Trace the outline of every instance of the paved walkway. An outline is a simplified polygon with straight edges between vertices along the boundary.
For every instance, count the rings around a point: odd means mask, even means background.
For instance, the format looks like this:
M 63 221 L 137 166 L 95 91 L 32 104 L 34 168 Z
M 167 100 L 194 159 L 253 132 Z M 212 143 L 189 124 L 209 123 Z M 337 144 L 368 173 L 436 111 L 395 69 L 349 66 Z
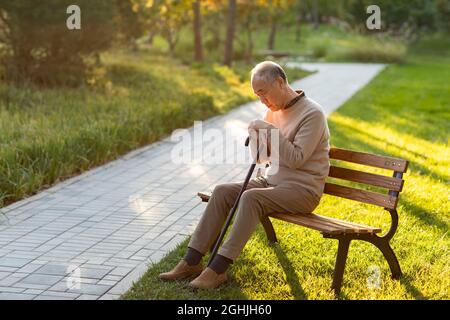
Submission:
M 175 143 L 169 138 L 132 152 L 115 161 L 57 185 L 34 196 L 4 208 L 0 217 L 0 299 L 116 299 L 131 286 L 132 282 L 138 280 L 152 262 L 157 262 L 168 252 L 192 233 L 204 209 L 204 205 L 196 196 L 197 191 L 210 190 L 218 183 L 244 179 L 249 164 L 206 164 L 199 161 L 200 156 L 194 152 L 194 161 L 187 164 L 174 164 L 171 157 Z M 315 74 L 292 84 L 294 88 L 302 88 L 311 97 L 323 105 L 328 115 L 374 77 L 385 66 L 373 64 L 318 64 L 304 63 L 302 68 L 318 70 Z M 232 133 L 232 139 L 238 143 L 229 155 L 233 157 L 241 156 L 244 151 L 243 142 L 247 136 L 246 127 L 249 121 L 262 115 L 264 108 L 258 101 L 242 106 L 223 116 L 213 118 L 203 123 L 203 131 L 213 128 Z M 188 129 L 193 138 L 193 148 L 206 145 L 194 127 Z

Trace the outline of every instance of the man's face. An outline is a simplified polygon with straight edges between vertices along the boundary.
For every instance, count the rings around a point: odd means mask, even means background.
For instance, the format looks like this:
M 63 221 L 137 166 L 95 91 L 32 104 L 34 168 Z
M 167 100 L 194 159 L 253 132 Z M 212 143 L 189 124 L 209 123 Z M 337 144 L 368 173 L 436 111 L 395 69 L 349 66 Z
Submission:
M 271 84 L 265 82 L 265 81 L 258 79 L 252 79 L 251 85 L 255 94 L 259 97 L 261 102 L 265 105 L 272 111 L 278 111 L 282 107 L 280 102 L 281 100 L 281 83 L 279 79 Z

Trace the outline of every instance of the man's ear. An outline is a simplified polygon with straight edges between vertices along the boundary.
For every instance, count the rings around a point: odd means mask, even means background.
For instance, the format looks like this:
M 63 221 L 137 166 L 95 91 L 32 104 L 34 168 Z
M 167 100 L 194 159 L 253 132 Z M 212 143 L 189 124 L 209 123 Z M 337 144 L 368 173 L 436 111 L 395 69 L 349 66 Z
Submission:
M 284 80 L 279 76 L 278 75 L 277 82 L 277 83 L 280 89 L 282 88 L 284 84 Z

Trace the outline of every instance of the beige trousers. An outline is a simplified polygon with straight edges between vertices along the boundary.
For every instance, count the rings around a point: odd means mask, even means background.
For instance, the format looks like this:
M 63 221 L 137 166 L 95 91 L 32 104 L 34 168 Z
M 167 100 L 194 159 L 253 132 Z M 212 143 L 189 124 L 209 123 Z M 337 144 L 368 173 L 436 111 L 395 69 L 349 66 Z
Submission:
M 267 185 L 267 182 L 262 178 L 255 178 L 250 180 L 247 188 L 242 195 L 229 232 L 218 253 L 234 261 L 239 255 L 252 234 L 256 228 L 261 216 L 273 213 L 310 213 L 319 205 L 320 198 L 305 189 L 293 184 L 282 184 L 275 186 Z M 204 254 L 211 249 L 219 235 L 229 213 L 232 208 L 242 186 L 243 182 L 238 183 L 227 183 L 217 185 L 214 190 L 203 215 L 193 234 L 188 246 Z

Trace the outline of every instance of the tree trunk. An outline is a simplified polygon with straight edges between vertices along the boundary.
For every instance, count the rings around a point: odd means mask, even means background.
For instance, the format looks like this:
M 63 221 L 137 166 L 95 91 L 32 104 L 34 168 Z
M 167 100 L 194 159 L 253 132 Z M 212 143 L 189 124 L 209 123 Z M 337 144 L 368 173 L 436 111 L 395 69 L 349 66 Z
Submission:
M 312 10 L 313 22 L 314 27 L 316 30 L 319 26 L 320 21 L 319 20 L 319 0 L 313 0 L 313 6 Z
M 167 38 L 166 38 L 169 45 L 169 52 L 172 56 L 174 55 L 177 41 L 175 33 L 176 31 L 172 30 L 174 29 L 170 29 L 168 30 L 167 31 Z
M 153 44 L 155 33 L 152 31 L 150 31 L 147 39 L 147 42 L 151 47 Z
M 302 8 L 303 10 L 302 4 L 303 0 L 299 0 L 298 3 L 298 11 L 299 9 L 296 19 L 296 27 L 295 40 L 298 44 L 300 42 L 301 36 L 301 30 L 302 12 Z
M 195 54 L 194 59 L 198 62 L 202 62 L 203 60 L 202 40 L 201 37 L 201 23 L 200 4 L 200 0 L 196 0 L 192 5 L 193 6 L 194 18 L 193 26 L 194 30 L 194 40 Z
M 247 39 L 246 52 L 245 59 L 247 64 L 251 64 L 252 62 L 253 44 L 252 33 L 250 15 L 247 16 L 247 21 L 246 25 L 247 29 Z
M 229 4 L 227 22 L 227 32 L 226 37 L 224 57 L 224 62 L 223 60 L 224 65 L 231 66 L 232 61 L 233 49 L 233 44 L 235 28 L 236 8 L 236 0 L 229 0 Z
M 276 16 L 275 18 L 272 14 L 270 24 L 270 30 L 268 39 L 267 48 L 269 50 L 273 50 L 274 46 L 276 31 Z

